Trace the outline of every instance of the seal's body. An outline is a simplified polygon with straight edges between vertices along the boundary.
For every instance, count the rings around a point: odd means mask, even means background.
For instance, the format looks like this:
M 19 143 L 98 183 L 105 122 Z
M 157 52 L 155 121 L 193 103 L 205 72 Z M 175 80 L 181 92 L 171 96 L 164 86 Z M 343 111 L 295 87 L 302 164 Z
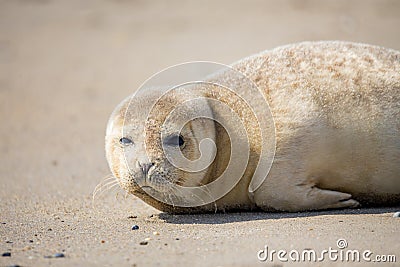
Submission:
M 239 71 L 256 84 L 268 102 L 275 123 L 276 141 L 275 157 L 267 178 L 255 191 L 250 189 L 256 163 L 251 162 L 259 153 L 260 140 L 258 133 L 250 134 L 250 162 L 241 180 L 228 194 L 217 200 L 215 204 L 189 208 L 175 207 L 151 198 L 135 183 L 135 173 L 143 169 L 140 160 L 145 148 L 139 144 L 147 142 L 147 149 L 158 142 L 145 141 L 142 130 L 137 130 L 141 105 L 146 105 L 146 100 L 153 99 L 152 94 L 142 96 L 136 101 L 138 113 L 126 112 L 128 101 L 124 101 L 111 116 L 106 137 L 106 149 L 108 162 L 113 173 L 125 189 L 161 210 L 181 213 L 239 209 L 252 209 L 296 211 L 354 207 L 360 205 L 400 205 L 400 52 L 375 46 L 342 42 L 308 42 L 281 47 L 255 55 L 233 64 L 232 68 Z M 217 174 L 222 172 L 229 158 L 227 139 L 220 127 L 213 122 L 204 120 L 193 122 L 188 135 L 181 137 L 189 141 L 182 152 L 187 158 L 197 158 L 200 154 L 190 147 L 198 146 L 202 137 L 214 138 L 218 152 L 213 164 L 209 169 L 194 175 L 168 171 L 174 166 L 166 164 L 159 153 L 147 164 L 158 175 L 149 186 L 162 192 L 163 179 L 189 186 L 194 186 L 212 181 Z M 137 170 L 126 170 L 118 143 L 121 139 L 122 120 L 133 126 L 130 134 L 136 147 L 130 160 L 139 162 Z M 219 111 L 205 101 L 198 109 L 212 114 Z M 216 81 L 230 78 L 220 74 L 212 79 Z M 176 93 L 175 100 L 186 96 Z M 231 98 L 221 94 L 218 98 L 227 98 Z M 249 117 L 249 129 L 253 120 Z M 173 106 L 174 98 L 168 102 Z M 163 109 L 168 109 L 164 104 Z

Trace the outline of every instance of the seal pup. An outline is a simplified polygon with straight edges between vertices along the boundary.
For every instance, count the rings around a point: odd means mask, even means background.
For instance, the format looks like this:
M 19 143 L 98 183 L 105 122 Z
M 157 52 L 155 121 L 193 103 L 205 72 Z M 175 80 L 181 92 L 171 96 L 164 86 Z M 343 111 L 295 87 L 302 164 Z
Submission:
M 253 176 L 260 157 L 260 137 L 257 121 L 245 105 L 233 94 L 210 85 L 206 89 L 190 90 L 183 88 L 166 95 L 151 115 L 144 117 L 142 110 L 151 105 L 160 95 L 157 88 L 124 100 L 113 112 L 107 126 L 106 141 L 106 155 L 111 171 L 125 190 L 139 197 L 149 204 L 163 211 L 181 213 L 263 209 L 296 212 L 296 211 L 350 208 L 360 206 L 399 205 L 400 199 L 400 52 L 376 46 L 344 42 L 306 42 L 281 47 L 249 57 L 231 65 L 233 69 L 238 71 L 255 83 L 267 101 L 273 117 L 275 134 L 275 157 L 267 177 L 260 186 L 252 187 Z M 214 98 L 227 104 L 243 119 L 249 145 L 249 161 L 239 181 L 223 196 L 212 203 L 188 207 L 173 205 L 180 192 L 170 190 L 173 185 L 195 187 L 212 182 L 223 173 L 230 160 L 232 145 L 230 138 L 224 127 L 211 119 L 197 118 L 189 122 L 178 132 L 174 131 L 174 119 L 165 127 L 160 125 L 179 102 L 202 97 Z M 194 160 L 202 156 L 199 148 L 201 141 L 207 138 L 215 142 L 214 157 L 211 166 L 196 173 L 181 170 L 169 162 L 162 147 L 173 150 L 177 148 L 187 159 Z M 185 109 L 176 115 L 177 120 L 186 114 L 199 112 L 212 118 L 221 111 L 206 99 L 201 99 L 194 104 L 189 101 Z M 236 78 L 220 73 L 209 79 L 216 82 Z M 149 191 L 160 193 L 162 198 L 153 198 Z M 238 94 L 247 95 L 248 91 L 244 90 Z M 224 119 L 229 124 L 231 118 Z

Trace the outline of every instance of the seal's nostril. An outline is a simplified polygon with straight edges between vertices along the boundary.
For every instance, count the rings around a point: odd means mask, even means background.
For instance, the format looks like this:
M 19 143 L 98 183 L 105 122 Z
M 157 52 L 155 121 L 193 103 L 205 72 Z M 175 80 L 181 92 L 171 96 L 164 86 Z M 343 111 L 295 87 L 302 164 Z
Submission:
M 149 170 L 153 165 L 154 167 L 154 163 L 147 163 L 145 164 L 140 164 L 142 172 L 145 174 L 147 174 Z

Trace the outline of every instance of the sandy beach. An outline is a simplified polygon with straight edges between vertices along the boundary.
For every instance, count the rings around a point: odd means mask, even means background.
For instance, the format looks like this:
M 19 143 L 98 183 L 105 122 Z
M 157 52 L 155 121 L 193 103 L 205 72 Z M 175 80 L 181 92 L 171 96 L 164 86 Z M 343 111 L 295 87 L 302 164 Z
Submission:
M 319 252 L 328 248 L 338 249 L 337 242 L 340 238 L 347 242 L 347 249 L 372 252 L 372 260 L 377 255 L 396 255 L 397 265 L 400 260 L 400 218 L 393 218 L 393 212 L 400 211 L 400 207 L 359 209 L 301 213 L 246 213 L 191 215 L 172 215 L 160 212 L 116 187 L 102 191 L 93 202 L 92 194 L 96 186 L 110 175 L 104 153 L 104 136 L 108 117 L 118 103 L 136 90 L 150 76 L 166 67 L 187 61 L 206 60 L 228 64 L 255 53 L 281 45 L 308 40 L 344 40 L 374 44 L 400 50 L 400 1 L 391 0 L 315 1 L 300 0 L 274 1 L 130 1 L 124 0 L 102 1 L 2 0 L 0 4 L 0 151 L 0 266 L 259 266 L 285 266 L 289 264 L 308 266 L 310 262 L 283 262 L 277 259 L 260 261 L 257 254 L 267 246 L 271 250 L 301 251 L 311 249 Z M 315 264 L 319 266 L 364 265 L 365 261 L 353 263 L 326 259 Z M 376 266 L 397 266 L 387 262 Z M 133 225 L 139 226 L 138 230 L 131 230 Z

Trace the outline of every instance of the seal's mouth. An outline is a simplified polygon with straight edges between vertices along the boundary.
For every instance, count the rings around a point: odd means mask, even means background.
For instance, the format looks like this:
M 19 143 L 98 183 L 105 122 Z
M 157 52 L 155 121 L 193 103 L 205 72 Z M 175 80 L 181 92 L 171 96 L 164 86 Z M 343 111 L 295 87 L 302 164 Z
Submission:
M 160 193 L 169 191 L 172 186 L 173 186 L 173 182 L 169 181 L 164 175 L 155 170 L 150 173 L 144 173 L 140 170 L 133 170 L 127 175 L 125 179 L 122 179 L 122 183 L 126 185 L 125 187 L 132 188 L 138 188 L 138 187 L 144 191 L 151 193 L 154 192 L 160 192 Z

